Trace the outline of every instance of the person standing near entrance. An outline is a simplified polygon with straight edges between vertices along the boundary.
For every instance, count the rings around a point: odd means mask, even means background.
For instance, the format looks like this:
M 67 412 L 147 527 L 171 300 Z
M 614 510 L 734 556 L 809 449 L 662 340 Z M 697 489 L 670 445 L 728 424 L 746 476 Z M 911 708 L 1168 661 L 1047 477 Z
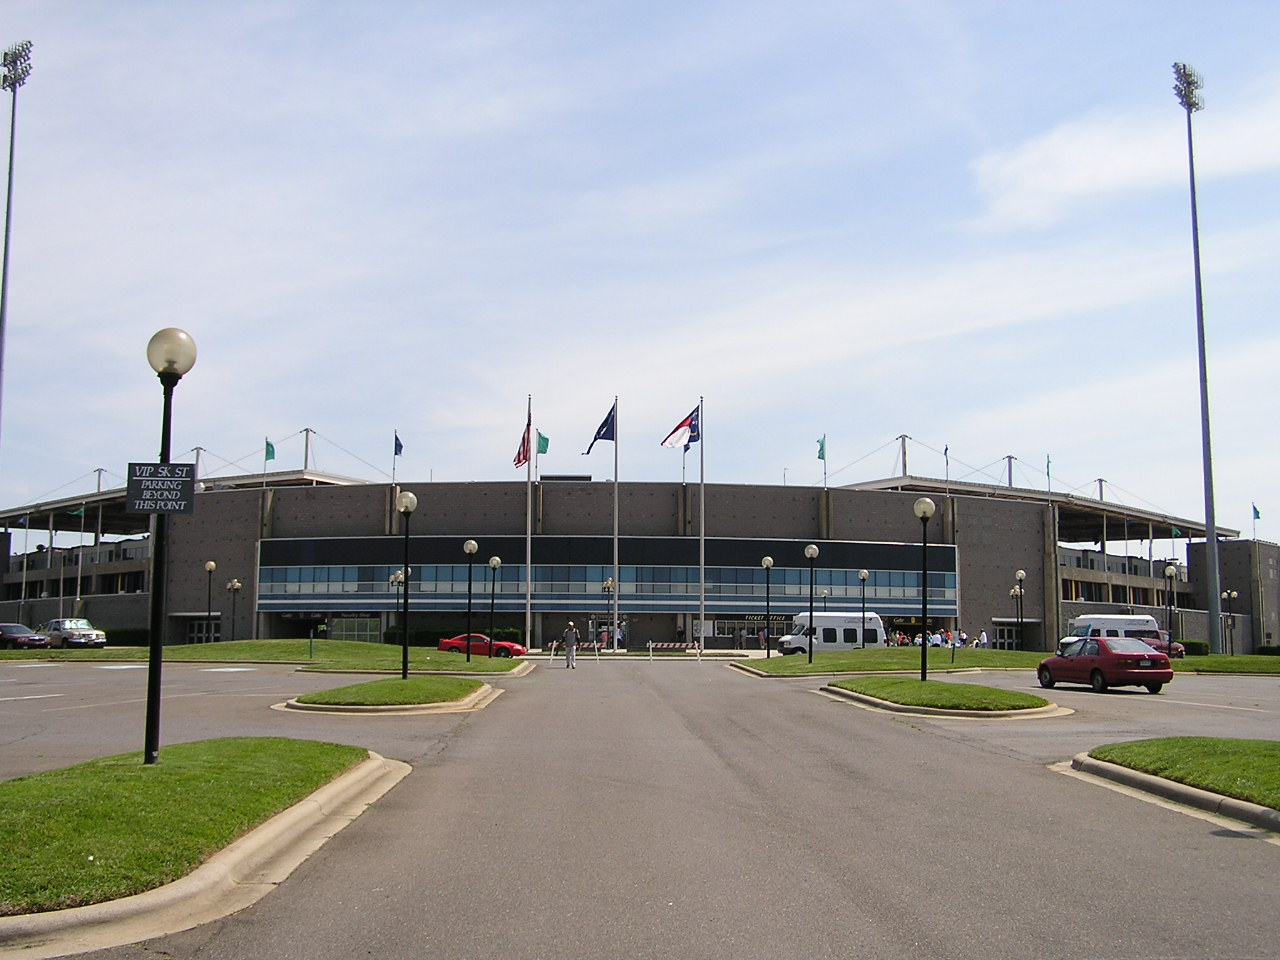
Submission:
M 566 668 L 576 668 L 576 647 L 580 638 L 579 633 L 574 624 L 573 621 L 569 621 L 567 627 L 563 633 L 562 638 L 565 646 L 566 664 Z

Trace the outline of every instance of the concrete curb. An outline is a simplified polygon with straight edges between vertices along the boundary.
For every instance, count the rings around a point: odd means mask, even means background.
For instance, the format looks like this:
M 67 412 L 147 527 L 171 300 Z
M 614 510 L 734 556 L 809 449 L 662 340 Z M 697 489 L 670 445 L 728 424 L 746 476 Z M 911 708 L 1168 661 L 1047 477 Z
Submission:
M 1268 831 L 1280 833 L 1280 811 L 1259 805 L 1214 793 L 1125 767 L 1089 757 L 1087 753 L 1080 753 L 1072 758 L 1071 765 L 1076 771 L 1116 782 L 1184 805 L 1241 821 Z
M 898 704 L 825 684 L 819 692 L 854 701 L 866 706 L 890 712 L 921 716 L 935 716 L 972 719 L 1036 718 L 1065 716 L 1075 712 L 1051 702 L 1043 707 L 1014 710 L 992 711 L 964 710 Z
M 484 683 L 480 688 L 458 700 L 432 704 L 378 705 L 333 705 L 302 703 L 294 699 L 278 704 L 273 704 L 272 708 L 318 713 L 375 716 L 398 716 L 437 713 L 447 713 L 468 712 L 484 708 L 504 691 Z
M 39 960 L 126 944 L 186 929 L 228 915 L 254 903 L 281 882 L 328 839 L 340 831 L 411 771 L 408 765 L 370 752 L 369 757 L 351 770 L 229 845 L 188 875 L 163 887 L 114 901 L 45 913 L 0 918 L 0 951 L 22 949 L 22 957 Z

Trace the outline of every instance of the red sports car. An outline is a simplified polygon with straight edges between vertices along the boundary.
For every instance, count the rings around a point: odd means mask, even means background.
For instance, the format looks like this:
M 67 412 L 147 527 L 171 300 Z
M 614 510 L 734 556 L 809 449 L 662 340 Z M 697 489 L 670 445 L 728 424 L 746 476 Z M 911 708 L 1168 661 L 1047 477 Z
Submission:
M 1045 659 L 1038 667 L 1038 679 L 1042 687 L 1051 688 L 1058 682 L 1086 683 L 1096 692 L 1102 692 L 1111 686 L 1145 686 L 1150 693 L 1157 693 L 1174 677 L 1169 658 L 1137 638 L 1078 638 L 1062 647 L 1057 655 Z
M 522 657 L 527 654 L 527 648 L 522 645 L 508 641 L 492 640 L 484 635 L 473 633 L 440 640 L 438 649 L 443 652 L 466 653 L 468 636 L 470 640 L 470 652 L 472 656 L 492 656 L 501 658 Z

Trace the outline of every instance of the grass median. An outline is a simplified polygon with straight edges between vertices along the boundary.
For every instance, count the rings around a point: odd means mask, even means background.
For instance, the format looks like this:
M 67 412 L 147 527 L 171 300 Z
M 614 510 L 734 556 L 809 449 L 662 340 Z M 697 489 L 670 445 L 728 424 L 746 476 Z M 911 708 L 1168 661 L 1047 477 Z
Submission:
M 390 678 L 371 681 L 303 695 L 296 698 L 298 703 L 329 706 L 406 706 L 445 703 L 460 700 L 483 687 L 482 682 L 474 679 L 445 676 L 412 676 L 406 679 Z
M 1237 799 L 1280 810 L 1280 741 L 1199 737 L 1170 737 L 1107 744 L 1089 751 L 1090 757 Z
M 1040 708 L 1048 705 L 1049 701 L 1035 695 L 992 688 L 974 684 L 946 682 L 895 676 L 868 676 L 833 682 L 831 686 L 899 705 L 980 712 L 991 712 Z
M 228 738 L 165 746 L 156 764 L 144 765 L 141 752 L 119 755 L 7 781 L 0 784 L 0 915 L 40 912 L 112 900 L 153 889 L 183 877 L 239 837 L 310 794 L 369 756 L 364 748 L 285 738 Z

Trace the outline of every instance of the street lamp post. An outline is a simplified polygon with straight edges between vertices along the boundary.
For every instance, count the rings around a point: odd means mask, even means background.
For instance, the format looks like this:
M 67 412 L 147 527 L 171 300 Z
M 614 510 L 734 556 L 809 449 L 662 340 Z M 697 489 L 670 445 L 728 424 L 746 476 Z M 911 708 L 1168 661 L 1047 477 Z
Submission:
M 766 578 L 766 605 L 765 626 L 763 636 L 767 659 L 771 654 L 770 642 L 771 616 L 771 571 L 774 562 L 772 556 L 765 556 L 761 562 Z
M 921 497 L 914 502 L 914 513 L 922 522 L 921 583 L 921 617 L 923 634 L 921 648 L 921 681 L 927 681 L 927 671 L 928 641 L 927 637 L 928 623 L 928 570 L 927 537 L 928 523 L 935 513 L 936 507 L 934 501 L 927 497 Z
M 1221 599 L 1226 603 L 1226 634 L 1228 642 L 1228 647 L 1229 655 L 1234 655 L 1234 630 L 1233 601 L 1238 598 L 1238 592 L 1234 590 L 1226 590 L 1221 593 Z
M 1202 78 L 1185 63 L 1174 63 L 1175 82 L 1174 92 L 1185 111 L 1189 176 L 1199 377 L 1204 501 L 1205 505 L 1205 551 L 1210 653 L 1222 652 L 1220 613 L 1220 582 L 1219 553 L 1216 527 L 1207 378 L 1207 365 L 1198 219 L 1192 128 L 1192 114 L 1204 108 L 1198 91 L 1202 85 Z
M 22 41 L 7 48 L 0 59 L 4 72 L 0 79 L 0 88 L 12 93 L 6 200 L 2 256 L 0 256 L 0 389 L 2 389 L 3 365 L 8 293 L 9 289 L 8 275 L 11 217 L 13 190 L 14 147 L 16 128 L 16 108 L 18 89 L 25 83 L 31 71 L 30 56 L 32 45 L 30 41 Z
M 606 599 L 606 614 L 613 609 L 612 602 L 612 598 L 616 585 L 612 577 L 608 577 L 603 581 L 601 589 Z M 615 639 L 614 647 L 616 653 L 616 639 L 617 623 L 613 622 L 612 633 Z M 599 630 L 593 639 L 596 644 L 598 650 L 599 640 Z
M 161 688 L 162 653 L 164 636 L 167 538 L 167 515 L 162 512 L 153 515 L 152 538 L 152 565 L 150 599 L 148 675 L 144 744 L 144 764 L 153 764 L 158 760 Z M 170 460 L 173 391 L 179 381 L 194 365 L 197 353 L 194 341 L 187 332 L 174 328 L 165 328 L 153 335 L 147 346 L 148 363 L 157 374 L 163 388 L 163 404 L 159 464 L 168 464 Z
M 1016 588 L 1016 607 L 1018 650 L 1025 650 L 1024 635 L 1024 599 L 1025 593 L 1024 582 L 1026 578 L 1026 570 L 1019 569 L 1015 572 Z
M 464 552 L 467 556 L 468 584 L 466 630 L 466 659 L 469 664 L 471 657 L 472 615 L 473 573 L 473 564 L 474 556 L 478 550 L 478 544 L 473 540 L 468 539 L 463 546 Z
M 233 641 L 236 639 L 236 602 L 239 592 L 242 588 L 241 582 L 234 578 L 228 582 L 226 587 L 231 599 L 230 640 Z
M 493 649 L 493 638 L 495 618 L 496 584 L 497 572 L 501 566 L 501 560 L 498 556 L 494 556 L 489 559 L 491 593 L 488 656 L 492 659 Z
M 415 494 L 409 491 L 401 491 L 396 498 L 396 508 L 403 518 L 403 577 L 401 602 L 402 606 L 402 669 L 401 680 L 407 680 L 409 659 L 409 596 L 410 578 L 409 555 L 409 530 L 410 520 L 418 502 Z
M 212 576 L 217 566 L 215 561 L 209 560 L 204 565 L 207 575 L 207 642 L 214 640 L 214 635 L 212 615 Z
M 1169 646 L 1168 653 L 1172 660 L 1174 635 L 1173 626 L 1173 617 L 1176 594 L 1175 593 L 1175 579 L 1177 575 L 1177 567 L 1173 564 L 1167 564 L 1163 571 L 1167 582 L 1166 605 L 1167 609 L 1166 628 L 1169 634 Z
M 809 634 L 808 651 L 808 661 L 811 665 L 813 658 L 813 648 L 817 635 L 815 623 L 814 596 L 814 573 L 815 561 L 819 554 L 819 548 L 814 544 L 808 544 L 804 549 L 804 555 L 809 561 L 809 621 L 808 630 Z
M 862 568 L 859 572 L 861 603 L 860 645 L 864 649 L 865 647 L 866 615 L 866 583 L 869 577 L 869 571 Z

